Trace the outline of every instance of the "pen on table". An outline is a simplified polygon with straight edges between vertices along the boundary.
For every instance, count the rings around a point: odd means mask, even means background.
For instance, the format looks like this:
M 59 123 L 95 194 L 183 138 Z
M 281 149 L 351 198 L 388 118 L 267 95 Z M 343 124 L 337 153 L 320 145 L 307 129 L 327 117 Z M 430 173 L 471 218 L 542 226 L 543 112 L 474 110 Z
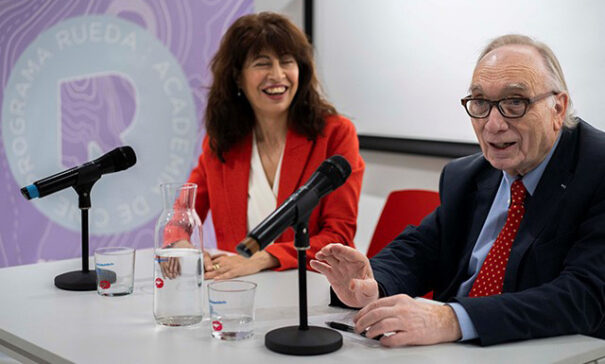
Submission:
M 348 325 L 343 323 L 332 321 L 326 321 L 325 324 L 334 329 L 347 332 L 356 333 L 353 326 Z M 379 340 L 384 336 L 381 334 L 373 338 L 375 340 Z M 364 331 L 360 333 L 361 336 L 366 337 L 366 331 Z

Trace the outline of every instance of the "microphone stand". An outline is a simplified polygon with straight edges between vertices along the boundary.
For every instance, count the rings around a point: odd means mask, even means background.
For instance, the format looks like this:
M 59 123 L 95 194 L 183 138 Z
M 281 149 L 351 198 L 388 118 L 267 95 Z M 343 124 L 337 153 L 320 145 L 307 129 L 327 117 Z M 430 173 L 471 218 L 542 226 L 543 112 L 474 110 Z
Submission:
M 295 233 L 295 241 L 294 245 L 298 252 L 299 301 L 299 326 L 291 326 L 275 329 L 267 333 L 265 337 L 265 346 L 270 350 L 284 354 L 293 355 L 315 355 L 329 353 L 338 350 L 343 345 L 342 335 L 334 330 L 328 328 L 313 326 L 308 326 L 307 303 L 306 264 L 306 251 L 310 246 L 309 242 L 308 225 L 309 213 L 308 215 L 298 219 L 294 225 Z
M 91 207 L 90 193 L 93 185 L 98 179 L 98 177 L 90 182 L 74 186 L 79 198 L 79 208 L 81 211 L 81 235 L 82 257 L 82 271 L 73 271 L 57 275 L 54 280 L 55 286 L 61 289 L 75 291 L 83 291 L 96 290 L 96 271 L 89 271 L 89 234 L 88 211 Z M 109 275 L 107 280 L 111 282 L 115 282 L 116 278 L 114 271 L 103 271 L 104 274 Z

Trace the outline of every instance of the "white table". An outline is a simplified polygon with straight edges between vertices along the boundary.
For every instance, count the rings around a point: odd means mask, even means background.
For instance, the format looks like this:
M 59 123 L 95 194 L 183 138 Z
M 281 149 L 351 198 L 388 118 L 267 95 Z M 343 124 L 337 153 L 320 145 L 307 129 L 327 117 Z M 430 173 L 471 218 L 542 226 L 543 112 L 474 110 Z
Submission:
M 382 348 L 375 341 L 344 333 L 344 346 L 334 353 L 311 357 L 287 356 L 269 351 L 264 346 L 264 334 L 274 328 L 298 324 L 298 291 L 296 271 L 278 272 L 265 272 L 244 278 L 257 282 L 255 334 L 253 338 L 239 342 L 224 342 L 212 339 L 207 318 L 198 326 L 187 328 L 168 328 L 155 325 L 152 313 L 152 254 L 150 250 L 137 251 L 134 294 L 128 296 L 108 298 L 98 296 L 95 291 L 75 292 L 59 290 L 53 286 L 54 275 L 79 269 L 81 260 L 77 259 L 0 269 L 0 350 L 24 362 L 81 363 L 163 363 L 173 364 L 197 362 L 227 364 L 232 363 L 306 363 L 402 363 L 406 362 L 415 363 L 584 363 L 605 357 L 605 341 L 580 335 L 560 337 L 493 346 L 484 348 L 469 344 L 445 344 L 426 347 L 413 347 L 393 349 Z M 322 322 L 322 315 L 346 312 L 341 309 L 328 307 L 328 284 L 324 277 L 315 273 L 308 273 L 309 323 Z

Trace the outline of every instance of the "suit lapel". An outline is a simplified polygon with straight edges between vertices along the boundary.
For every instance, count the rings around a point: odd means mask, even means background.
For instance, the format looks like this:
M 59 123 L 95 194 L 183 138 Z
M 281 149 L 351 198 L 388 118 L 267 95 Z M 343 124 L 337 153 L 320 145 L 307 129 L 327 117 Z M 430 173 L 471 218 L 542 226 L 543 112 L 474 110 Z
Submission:
M 277 202 L 278 206 L 288 198 L 303 181 L 302 180 L 307 169 L 307 166 L 313 144 L 313 141 L 309 140 L 304 136 L 290 129 L 288 129 L 282 162 L 279 180 L 279 185 Z
M 477 190 L 475 198 L 473 222 L 469 235 L 470 240 L 467 244 L 467 248 L 466 250 L 470 259 L 470 254 L 482 229 L 500 184 L 502 177 L 502 171 L 492 168 L 491 167 L 487 169 L 477 181 Z
M 463 199 L 467 201 L 472 201 L 472 215 L 469 221 L 471 224 L 468 235 L 468 239 L 462 242 L 465 245 L 461 248 L 463 252 L 460 261 L 456 274 L 451 284 L 446 291 L 451 296 L 455 296 L 462 282 L 468 279 L 468 268 L 470 257 L 479 235 L 484 224 L 499 186 L 502 176 L 502 171 L 492 168 L 487 161 L 488 167 L 477 177 L 476 190 L 470 192 L 468 197 Z
M 222 166 L 222 174 L 224 189 L 224 197 L 229 209 L 229 231 L 231 231 L 230 237 L 226 237 L 228 242 L 245 236 L 247 223 L 246 219 L 247 213 L 248 188 L 249 182 L 250 164 L 252 149 L 252 133 L 231 149 L 225 156 L 226 161 Z
M 534 193 L 526 203 L 526 211 L 520 226 L 517 237 L 513 244 L 505 275 L 503 291 L 512 291 L 516 289 L 516 279 L 522 259 L 526 251 L 535 241 L 547 224 L 552 219 L 552 215 L 557 213 L 557 207 L 566 192 L 566 188 L 573 176 L 573 161 L 575 153 L 575 134 L 574 130 L 564 129 L 560 141 L 539 182 Z

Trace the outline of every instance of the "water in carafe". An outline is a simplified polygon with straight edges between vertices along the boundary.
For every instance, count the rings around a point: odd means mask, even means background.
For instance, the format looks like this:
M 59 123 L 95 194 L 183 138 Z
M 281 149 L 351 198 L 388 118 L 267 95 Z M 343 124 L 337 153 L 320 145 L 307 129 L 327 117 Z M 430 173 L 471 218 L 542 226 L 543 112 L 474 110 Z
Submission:
M 164 207 L 155 228 L 154 282 L 154 294 L 153 311 L 155 319 L 158 324 L 170 326 L 183 326 L 197 324 L 203 319 L 203 263 L 201 222 L 194 208 L 197 185 L 190 183 L 185 184 L 164 184 L 160 186 L 162 192 Z

